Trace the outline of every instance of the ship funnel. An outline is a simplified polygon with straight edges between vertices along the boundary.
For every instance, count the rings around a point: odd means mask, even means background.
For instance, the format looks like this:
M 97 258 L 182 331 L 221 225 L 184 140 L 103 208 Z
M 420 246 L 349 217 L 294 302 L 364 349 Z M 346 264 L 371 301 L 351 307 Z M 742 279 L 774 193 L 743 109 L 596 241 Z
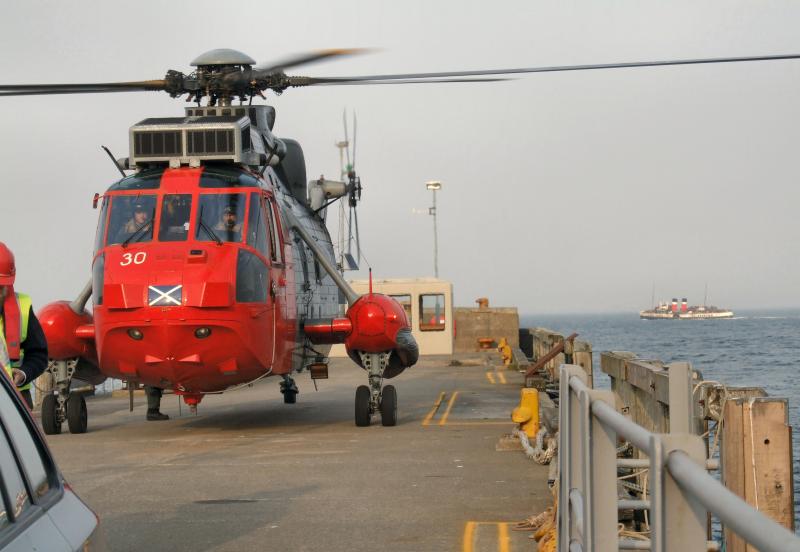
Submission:
M 681 312 L 685 313 L 686 312 L 688 311 L 688 305 L 687 298 L 682 298 L 681 305 Z
M 677 298 L 673 298 L 671 304 L 671 312 L 676 313 L 678 310 L 678 303 Z

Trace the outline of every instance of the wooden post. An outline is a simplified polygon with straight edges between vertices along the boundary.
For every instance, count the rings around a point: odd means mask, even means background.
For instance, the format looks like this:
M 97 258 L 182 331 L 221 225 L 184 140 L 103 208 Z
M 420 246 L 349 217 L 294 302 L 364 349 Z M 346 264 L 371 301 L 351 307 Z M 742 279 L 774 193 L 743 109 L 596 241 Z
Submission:
M 592 348 L 589 342 L 575 340 L 575 343 L 573 359 L 573 363 L 582 367 L 587 374 L 589 383 L 588 386 L 594 388 L 593 381 Z
M 791 428 L 788 424 L 786 399 L 767 398 L 729 400 L 725 403 L 722 431 L 722 481 L 730 490 L 744 499 L 747 503 L 794 532 Z M 727 552 L 756 552 L 755 548 L 726 528 L 724 534 Z

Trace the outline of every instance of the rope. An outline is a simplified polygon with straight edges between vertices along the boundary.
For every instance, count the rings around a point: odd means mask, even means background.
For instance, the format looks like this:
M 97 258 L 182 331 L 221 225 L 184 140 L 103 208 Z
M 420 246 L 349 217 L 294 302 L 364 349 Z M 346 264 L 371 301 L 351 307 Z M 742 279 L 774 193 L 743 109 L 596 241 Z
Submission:
M 617 524 L 618 531 L 618 537 L 625 537 L 637 540 L 649 540 L 650 531 L 643 532 L 639 532 L 628 529 L 621 523 Z
M 557 436 L 548 436 L 547 428 L 541 427 L 536 436 L 535 447 L 531 445 L 526 433 L 516 428 L 512 430 L 512 435 L 516 436 L 520 441 L 527 457 L 542 465 L 547 465 L 551 462 L 555 455 L 557 450 Z M 544 449 L 545 436 L 547 436 L 547 444 Z
M 714 436 L 709 453 L 710 458 L 714 457 L 718 448 L 722 429 L 724 426 L 724 408 L 730 394 L 726 385 L 718 381 L 712 380 L 704 380 L 695 385 L 692 392 L 692 398 L 693 402 L 696 391 L 704 386 L 711 385 L 715 386 L 713 391 L 719 394 L 719 407 L 715 407 L 716 401 L 711 400 L 710 394 L 706 405 L 711 418 L 716 421 L 716 426 L 714 432 Z M 708 434 L 710 434 L 710 428 Z

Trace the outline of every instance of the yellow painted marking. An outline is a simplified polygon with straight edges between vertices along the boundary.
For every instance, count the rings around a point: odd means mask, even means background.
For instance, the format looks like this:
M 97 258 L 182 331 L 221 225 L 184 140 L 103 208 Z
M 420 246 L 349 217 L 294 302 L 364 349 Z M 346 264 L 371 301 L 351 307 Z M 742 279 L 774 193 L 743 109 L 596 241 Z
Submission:
M 476 523 L 472 521 L 468 521 L 465 525 L 463 537 L 463 546 L 462 548 L 463 552 L 473 552 L 473 547 L 474 535 Z
M 430 422 L 437 412 L 445 397 L 445 392 L 440 392 L 437 400 L 431 410 L 424 419 L 422 423 L 423 426 L 428 426 Z
M 510 545 L 508 529 L 508 523 L 498 523 L 498 552 L 509 552 L 509 545 Z
M 509 420 L 510 421 L 489 421 L 467 422 L 448 422 L 447 425 L 450 426 L 466 426 L 489 425 L 516 425 L 514 422 Z
M 505 375 L 501 372 L 498 372 L 497 374 L 501 384 L 507 384 Z
M 509 522 L 501 521 L 468 521 L 465 525 L 463 536 L 462 552 L 473 552 L 476 530 L 480 526 L 496 526 L 497 530 L 498 546 L 498 552 L 510 552 L 511 545 L 508 527 Z
M 494 374 L 493 376 L 492 372 L 486 372 L 486 375 L 487 379 L 491 384 L 495 384 Z
M 447 408 L 439 422 L 439 426 L 444 426 L 446 423 L 448 417 L 454 404 L 459 392 L 455 391 L 452 396 L 448 404 Z

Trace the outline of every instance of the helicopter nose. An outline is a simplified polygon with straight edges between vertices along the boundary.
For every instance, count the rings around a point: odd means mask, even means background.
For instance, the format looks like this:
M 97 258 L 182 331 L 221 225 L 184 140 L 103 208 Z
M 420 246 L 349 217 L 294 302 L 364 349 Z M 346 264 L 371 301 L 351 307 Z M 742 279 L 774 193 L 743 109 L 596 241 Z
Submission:
M 144 383 L 189 390 L 195 389 L 224 388 L 231 385 L 231 381 L 240 377 L 249 377 L 250 368 L 263 369 L 263 363 L 259 363 L 241 340 L 237 331 L 229 325 L 219 321 L 212 323 L 204 321 L 180 324 L 164 322 L 119 327 L 107 334 L 104 346 L 103 356 L 107 361 L 117 365 L 122 378 L 138 379 Z

